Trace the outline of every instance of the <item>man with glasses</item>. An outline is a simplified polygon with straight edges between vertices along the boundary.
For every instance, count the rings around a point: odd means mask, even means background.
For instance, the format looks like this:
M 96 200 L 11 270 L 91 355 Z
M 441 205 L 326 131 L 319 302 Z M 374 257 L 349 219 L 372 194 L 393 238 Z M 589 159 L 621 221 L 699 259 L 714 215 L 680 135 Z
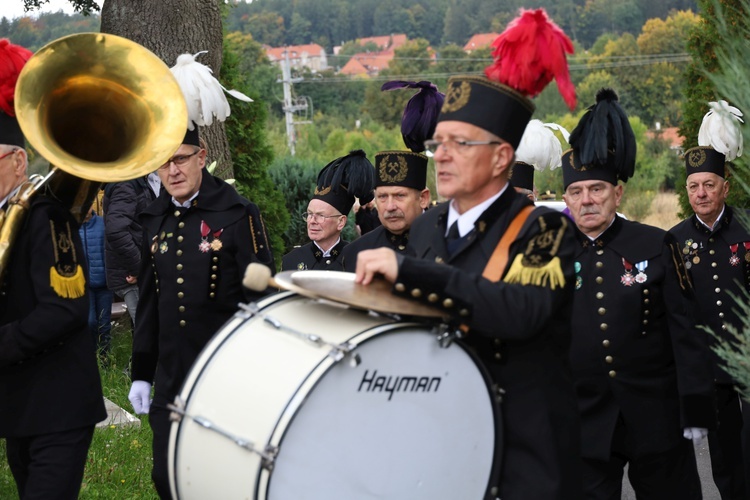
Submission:
M 373 199 L 374 169 L 362 150 L 358 150 L 333 161 L 321 170 L 318 177 L 318 184 L 306 210 L 302 215 L 307 225 L 307 233 L 311 241 L 285 254 L 282 259 L 282 271 L 297 270 L 320 270 L 343 271 L 342 257 L 343 250 L 349 243 L 341 238 L 341 233 L 347 222 L 347 217 L 355 202 L 355 198 L 359 198 L 361 204 L 365 204 Z
M 132 385 L 129 398 L 137 414 L 148 413 L 153 433 L 153 478 L 157 491 L 162 498 L 170 498 L 167 458 L 170 425 L 168 404 L 172 404 L 192 364 L 206 343 L 237 310 L 238 303 L 256 300 L 260 295 L 251 293 L 241 285 L 244 273 L 249 263 L 260 262 L 275 271 L 273 257 L 259 209 L 255 204 L 241 197 L 232 186 L 205 170 L 206 152 L 199 143 L 198 127 L 194 125 L 170 160 L 157 170 L 163 186 L 161 194 L 140 216 L 143 232 L 144 257 L 138 279 L 140 298 L 133 344 L 132 367 Z M 152 383 L 154 388 L 153 403 L 149 400 Z
M 534 207 L 530 199 L 511 188 L 508 178 L 515 152 L 535 107 L 529 98 L 504 75 L 498 76 L 490 67 L 485 72 L 494 76 L 451 76 L 432 140 L 424 142 L 427 151 L 435 160 L 438 195 L 451 200 L 425 212 L 412 223 L 406 257 L 384 247 L 358 253 L 355 281 L 366 285 L 379 276 L 395 284 L 392 292 L 441 308 L 456 327 L 456 332 L 486 368 L 492 383 L 492 394 L 499 405 L 495 431 L 496 445 L 495 461 L 486 498 L 581 499 L 578 454 L 579 421 L 567 355 L 570 332 L 570 310 L 574 281 L 573 255 L 574 241 L 572 224 L 563 214 L 544 207 Z M 557 37 L 561 34 L 541 10 L 522 12 L 522 22 L 515 20 L 493 46 L 500 47 L 505 37 L 520 36 L 513 27 L 532 24 L 542 32 L 554 28 Z M 563 56 L 557 67 L 567 69 L 563 52 L 547 47 L 545 52 Z M 535 45 L 542 37 L 528 37 Z M 466 425 L 471 425 L 471 416 L 467 414 Z M 519 66 L 512 64 L 514 75 Z
M 95 347 L 88 330 L 89 299 L 86 289 L 85 260 L 77 223 L 68 209 L 42 189 L 30 199 L 21 230 L 13 240 L 0 289 L 0 437 L 4 438 L 7 460 L 21 498 L 43 498 L 76 499 L 79 493 L 88 451 L 96 423 L 106 419 Z M 14 197 L 22 191 L 27 178 L 28 159 L 24 137 L 15 115 L 13 99 L 17 76 L 12 69 L 19 72 L 32 53 L 3 39 L 0 43 L 0 66 L 6 69 L 0 79 L 0 208 L 8 214 L 20 208 Z
M 615 213 L 623 194 L 623 185 L 635 172 L 637 141 L 613 89 L 601 89 L 570 137 L 571 148 L 562 157 L 564 200 L 577 226 L 576 275 L 572 322 L 571 362 L 581 416 L 584 499 L 621 499 L 623 470 L 628 466 L 628 477 L 638 498 L 701 499 L 701 489 L 693 448 L 715 424 L 715 408 L 706 345 L 694 319 L 695 296 L 674 238 L 662 229 L 626 220 Z
M 742 213 L 750 215 L 748 211 L 729 206 L 726 202 L 729 190 L 726 164 L 737 156 L 737 147 L 719 150 L 707 145 L 690 148 L 685 154 L 685 164 L 687 176 L 686 187 L 689 201 L 694 214 L 669 230 L 677 240 L 682 256 L 692 278 L 698 299 L 698 322 L 709 327 L 713 333 L 725 341 L 733 342 L 733 335 L 727 330 L 727 324 L 739 329 L 743 326 L 742 314 L 734 297 L 743 298 L 743 293 L 750 290 L 750 234 L 739 218 Z M 750 405 L 735 388 L 736 381 L 724 368 L 724 364 L 717 354 L 711 352 L 718 413 L 718 428 L 708 434 L 713 479 L 723 499 L 750 499 Z M 729 141 L 705 141 L 726 148 Z M 704 332 L 711 346 L 717 344 L 713 335 Z M 729 136 L 741 136 L 738 126 L 728 125 L 737 131 Z M 704 123 L 712 118 L 707 115 Z

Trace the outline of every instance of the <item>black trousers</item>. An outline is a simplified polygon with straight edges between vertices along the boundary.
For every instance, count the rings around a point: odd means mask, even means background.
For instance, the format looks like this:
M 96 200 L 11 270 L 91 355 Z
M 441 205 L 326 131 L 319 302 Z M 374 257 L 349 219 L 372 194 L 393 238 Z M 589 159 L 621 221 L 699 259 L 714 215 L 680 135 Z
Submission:
M 584 498 L 588 500 L 620 500 L 622 496 L 622 484 L 624 467 L 628 463 L 628 477 L 638 500 L 662 500 L 667 499 L 702 500 L 702 493 L 692 440 L 684 439 L 673 449 L 661 453 L 635 456 L 628 442 L 627 430 L 621 420 L 616 427 L 612 445 L 612 452 L 609 460 L 605 461 L 583 458 Z
M 750 442 L 750 403 L 743 400 L 738 392 L 731 385 L 717 384 L 716 389 L 718 420 L 718 427 L 716 431 L 709 432 L 708 437 L 713 479 L 721 495 L 722 500 L 750 500 Z
M 8 463 L 16 483 L 20 500 L 78 499 L 88 452 L 92 440 L 94 429 L 94 425 L 67 431 L 19 438 L 6 438 L 6 451 Z
M 153 461 L 152 478 L 157 492 L 162 500 L 168 500 L 172 498 L 169 482 L 168 467 L 168 453 L 169 435 L 171 427 L 171 422 L 169 418 L 170 412 L 167 408 L 167 404 L 172 402 L 174 398 L 170 399 L 157 393 L 151 405 L 149 413 L 149 422 L 152 429 L 153 437 L 152 449 L 153 455 Z

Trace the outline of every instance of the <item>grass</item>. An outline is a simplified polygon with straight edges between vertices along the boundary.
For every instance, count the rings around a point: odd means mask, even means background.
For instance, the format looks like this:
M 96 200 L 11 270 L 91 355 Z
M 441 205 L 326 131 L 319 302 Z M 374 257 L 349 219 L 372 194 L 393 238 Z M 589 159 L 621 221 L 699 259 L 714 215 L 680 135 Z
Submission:
M 142 416 L 140 426 L 109 427 L 96 429 L 90 448 L 79 499 L 158 499 L 150 477 L 152 463 L 151 448 L 151 432 L 147 416 Z M 125 409 L 132 412 L 132 408 L 127 397 L 130 385 L 130 378 L 124 371 L 128 365 L 132 344 L 129 318 L 124 317 L 113 325 L 112 348 L 109 366 L 100 366 L 104 396 Z M 18 498 L 16 487 L 5 457 L 5 440 L 0 442 L 0 498 L 7 499 Z

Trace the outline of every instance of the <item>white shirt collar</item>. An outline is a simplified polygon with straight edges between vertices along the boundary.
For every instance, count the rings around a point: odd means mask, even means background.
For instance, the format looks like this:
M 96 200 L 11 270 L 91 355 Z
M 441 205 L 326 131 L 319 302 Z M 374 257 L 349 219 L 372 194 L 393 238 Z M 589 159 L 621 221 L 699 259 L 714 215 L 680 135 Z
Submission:
M 171 199 L 172 203 L 177 207 L 188 208 L 191 206 L 191 202 L 197 197 L 199 193 L 197 191 L 191 198 L 187 200 L 183 203 L 178 202 L 173 196 Z
M 156 197 L 158 197 L 160 193 L 161 186 L 161 182 L 160 178 L 156 172 L 153 172 L 147 175 L 147 181 L 151 189 Z
M 15 187 L 6 197 L 1 200 L 0 201 L 0 208 L 4 208 L 9 200 L 18 193 L 23 183 Z
M 325 250 L 316 243 L 318 242 L 313 241 L 313 244 L 319 249 L 323 252 L 323 257 L 330 257 L 331 251 L 334 248 L 338 245 L 341 240 L 340 236 L 333 245 L 327 250 Z
M 483 212 L 495 201 L 502 195 L 509 185 L 507 182 L 504 187 L 496 194 L 462 214 L 459 214 L 452 199 L 449 205 L 448 217 L 446 227 L 446 236 L 449 229 L 457 219 L 458 225 L 459 235 L 462 237 L 470 232 L 474 227 L 476 221 Z
M 725 211 L 726 205 L 723 205 L 722 210 L 712 226 L 707 225 L 696 213 L 696 217 L 701 224 L 702 224 L 711 231 L 713 231 L 722 218 Z

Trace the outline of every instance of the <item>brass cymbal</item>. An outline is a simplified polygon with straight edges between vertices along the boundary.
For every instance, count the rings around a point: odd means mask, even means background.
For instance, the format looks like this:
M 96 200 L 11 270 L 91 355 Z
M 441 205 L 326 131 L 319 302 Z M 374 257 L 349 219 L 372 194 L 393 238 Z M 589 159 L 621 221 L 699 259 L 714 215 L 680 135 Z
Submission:
M 446 316 L 444 311 L 409 299 L 393 295 L 391 291 L 391 283 L 378 278 L 368 285 L 362 285 L 354 282 L 355 274 L 346 272 L 309 270 L 297 271 L 282 271 L 273 277 L 279 287 L 312 298 L 319 298 L 377 312 L 436 318 Z

